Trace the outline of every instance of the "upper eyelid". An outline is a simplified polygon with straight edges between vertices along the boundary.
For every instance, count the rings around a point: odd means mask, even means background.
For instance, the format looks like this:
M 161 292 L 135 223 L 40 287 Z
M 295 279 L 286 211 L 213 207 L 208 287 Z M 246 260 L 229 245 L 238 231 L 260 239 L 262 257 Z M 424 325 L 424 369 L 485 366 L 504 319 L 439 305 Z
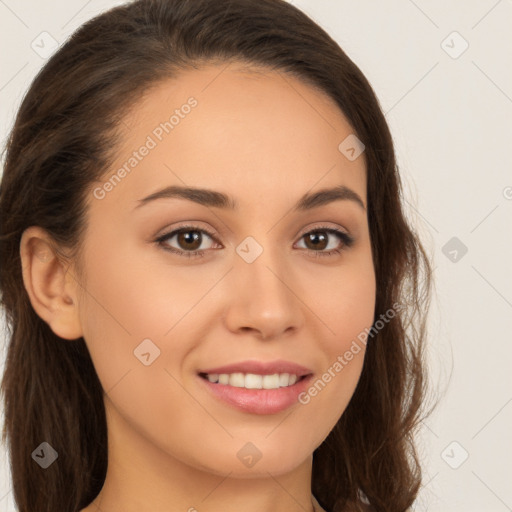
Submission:
M 191 223 L 176 227 L 157 236 L 156 240 L 160 241 L 172 238 L 178 233 L 182 231 L 200 231 L 210 237 L 215 243 L 225 245 L 217 239 L 219 238 L 217 233 L 198 225 L 195 225 Z M 344 234 L 353 241 L 353 236 L 344 228 L 335 227 L 329 226 L 318 225 L 299 231 L 299 234 L 295 236 L 300 239 L 304 236 L 312 232 L 325 230 L 331 234 L 331 235 L 339 237 Z M 233 245 L 230 241 L 229 245 Z M 202 249 L 198 251 L 206 251 Z
M 200 226 L 190 225 L 183 225 L 169 230 L 165 230 L 162 234 L 156 236 L 156 239 L 159 240 L 167 238 L 171 238 L 181 231 L 198 231 L 204 233 L 213 239 L 219 244 L 217 233 L 213 231 Z
M 156 238 L 160 238 L 169 236 L 183 230 L 195 230 L 207 233 L 207 235 L 218 239 L 221 235 L 215 230 L 206 228 L 200 225 L 195 225 L 192 220 L 190 224 L 184 223 L 183 225 L 167 230 L 163 230 L 162 235 L 156 235 Z M 311 232 L 319 230 L 329 230 L 338 231 L 350 235 L 350 231 L 344 227 L 324 225 L 326 221 L 324 223 L 320 222 L 313 226 L 303 230 L 301 230 L 294 236 L 303 236 Z

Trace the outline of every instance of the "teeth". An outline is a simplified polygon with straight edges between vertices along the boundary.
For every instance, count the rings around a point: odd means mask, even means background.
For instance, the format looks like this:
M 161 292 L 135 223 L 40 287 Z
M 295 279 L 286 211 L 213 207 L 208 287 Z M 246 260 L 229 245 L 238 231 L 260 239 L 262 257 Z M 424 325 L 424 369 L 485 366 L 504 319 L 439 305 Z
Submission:
M 236 387 L 244 387 L 248 389 L 277 389 L 280 387 L 287 387 L 296 383 L 298 379 L 298 375 L 285 373 L 279 374 L 265 375 L 237 373 L 230 374 L 208 374 L 207 379 L 213 383 L 218 383 L 226 385 L 230 385 Z
M 265 389 L 275 389 L 279 387 L 280 387 L 280 381 L 279 374 L 274 374 L 272 375 L 267 375 L 263 376 L 262 381 L 262 387 Z
M 247 388 L 250 389 L 262 389 L 263 383 L 263 375 L 248 374 L 244 376 L 242 373 L 242 385 Z M 231 377 L 230 380 L 231 382 Z
M 242 373 L 234 373 L 229 375 L 229 385 L 236 387 L 244 387 L 245 383 L 244 374 Z

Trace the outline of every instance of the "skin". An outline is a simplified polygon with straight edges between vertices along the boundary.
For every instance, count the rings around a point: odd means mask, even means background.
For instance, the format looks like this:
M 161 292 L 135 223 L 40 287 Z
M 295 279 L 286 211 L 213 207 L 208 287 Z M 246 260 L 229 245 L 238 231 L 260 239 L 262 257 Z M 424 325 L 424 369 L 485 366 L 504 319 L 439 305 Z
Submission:
M 336 104 L 326 95 L 288 75 L 260 68 L 252 71 L 233 64 L 214 64 L 184 73 L 149 90 L 126 116 L 117 158 L 104 179 L 108 179 L 170 114 L 193 96 L 199 104 L 102 199 L 88 195 L 88 225 L 79 270 L 77 261 L 59 261 L 46 233 L 36 226 L 25 230 L 21 243 L 24 283 L 35 310 L 62 339 L 84 337 L 104 391 L 109 437 L 109 464 L 105 483 L 98 497 L 81 512 L 189 511 L 208 512 L 314 511 L 311 502 L 312 453 L 328 435 L 344 411 L 354 391 L 362 369 L 363 349 L 306 406 L 298 403 L 277 414 L 264 415 L 247 413 L 217 400 L 199 381 L 198 370 L 246 360 L 289 360 L 310 368 L 317 380 L 373 321 L 376 288 L 366 210 L 352 200 L 340 200 L 300 213 L 291 209 L 303 194 L 340 185 L 348 186 L 366 202 L 366 169 L 364 155 L 351 162 L 337 149 L 341 141 L 354 132 Z M 182 198 L 158 199 L 136 209 L 139 200 L 168 185 L 185 185 L 222 191 L 238 201 L 237 211 L 204 206 Z M 200 247 L 204 257 L 183 257 L 165 250 L 165 245 L 187 251 L 186 241 L 173 237 L 158 245 L 156 237 L 179 227 L 186 221 L 215 233 L 216 241 L 204 233 Z M 315 257 L 317 253 L 344 245 L 333 233 L 318 250 L 303 236 L 320 225 L 347 231 L 355 240 L 352 246 L 330 256 Z M 264 249 L 255 261 L 249 264 L 234 250 L 249 235 Z M 146 367 L 133 352 L 146 337 L 160 349 L 160 356 Z M 258 448 L 262 458 L 250 468 L 242 464 L 236 453 L 249 441 Z

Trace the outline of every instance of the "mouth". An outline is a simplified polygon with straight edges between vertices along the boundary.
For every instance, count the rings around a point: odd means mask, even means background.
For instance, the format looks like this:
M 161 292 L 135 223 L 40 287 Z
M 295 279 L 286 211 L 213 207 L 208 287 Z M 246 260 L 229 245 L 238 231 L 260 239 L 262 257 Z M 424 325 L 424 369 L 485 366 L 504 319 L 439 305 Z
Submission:
M 289 373 L 260 374 L 236 372 L 232 373 L 212 373 L 198 372 L 199 376 L 213 384 L 249 389 L 265 389 L 270 390 L 294 386 L 295 384 L 304 380 L 313 374 L 300 375 Z
M 197 375 L 205 390 L 222 403 L 246 413 L 261 415 L 277 414 L 299 403 L 299 396 L 304 393 L 313 378 L 313 373 L 302 375 L 285 373 L 263 374 L 243 373 L 239 372 L 229 373 L 215 373 L 199 372 Z

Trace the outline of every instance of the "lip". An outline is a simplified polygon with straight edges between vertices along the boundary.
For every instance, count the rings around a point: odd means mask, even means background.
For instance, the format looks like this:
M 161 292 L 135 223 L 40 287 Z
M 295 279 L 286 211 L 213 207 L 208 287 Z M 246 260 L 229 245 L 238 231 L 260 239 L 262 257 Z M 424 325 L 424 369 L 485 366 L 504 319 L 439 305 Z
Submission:
M 299 403 L 298 396 L 307 389 L 314 374 L 310 374 L 297 381 L 294 385 L 275 389 L 249 389 L 216 383 L 211 382 L 199 375 L 197 377 L 207 391 L 211 392 L 217 400 L 218 398 L 224 403 L 248 413 L 263 415 L 275 414 L 287 409 L 293 405 Z
M 260 375 L 269 375 L 277 373 L 285 373 L 294 374 L 301 378 L 306 375 L 313 374 L 312 370 L 293 362 L 284 360 L 278 360 L 266 362 L 251 360 L 247 360 L 219 367 L 199 370 L 198 373 L 214 374 L 248 373 Z

